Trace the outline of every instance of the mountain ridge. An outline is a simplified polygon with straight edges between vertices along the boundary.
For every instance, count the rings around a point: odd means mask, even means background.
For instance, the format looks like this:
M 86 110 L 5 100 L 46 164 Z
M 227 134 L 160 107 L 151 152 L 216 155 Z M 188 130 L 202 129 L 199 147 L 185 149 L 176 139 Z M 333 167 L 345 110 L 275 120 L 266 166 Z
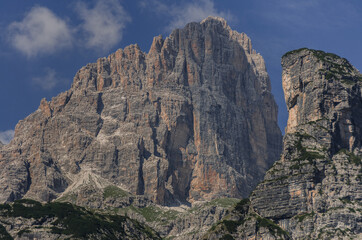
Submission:
M 278 157 L 281 147 L 281 133 L 277 123 L 277 106 L 270 91 L 270 81 L 266 72 L 263 58 L 252 49 L 251 42 L 247 36 L 231 30 L 226 21 L 215 18 L 208 18 L 201 23 L 189 23 L 182 29 L 175 29 L 168 38 L 155 37 L 148 53 L 142 52 L 137 45 L 131 45 L 85 66 L 78 71 L 69 90 L 56 96 L 50 101 L 42 100 L 38 110 L 17 124 L 13 141 L 1 149 L 0 164 L 4 167 L 0 174 L 2 178 L 1 201 L 12 201 L 23 197 L 43 201 L 50 201 L 60 196 L 73 182 L 70 176 L 79 174 L 83 169 L 87 169 L 117 186 L 133 194 L 144 195 L 153 201 L 163 205 L 189 203 L 223 197 L 245 197 L 262 177 L 265 171 Z

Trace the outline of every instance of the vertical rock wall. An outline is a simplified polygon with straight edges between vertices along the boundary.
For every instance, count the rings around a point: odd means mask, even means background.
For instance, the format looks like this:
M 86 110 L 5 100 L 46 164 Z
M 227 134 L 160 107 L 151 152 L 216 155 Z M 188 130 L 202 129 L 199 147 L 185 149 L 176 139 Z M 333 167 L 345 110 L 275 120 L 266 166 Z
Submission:
M 362 190 L 361 178 L 362 168 L 361 136 L 362 122 L 362 74 L 345 59 L 329 53 L 307 49 L 301 49 L 286 53 L 282 59 L 283 72 L 282 79 L 289 116 L 281 159 L 274 164 L 271 169 L 267 171 L 263 182 L 259 184 L 250 196 L 250 202 L 246 201 L 240 203 L 233 214 L 234 232 L 222 232 L 239 239 L 358 239 L 362 238 L 362 216 L 361 212 Z M 222 236 L 215 231 L 209 239 L 217 239 Z
M 148 53 L 142 52 L 137 45 L 131 45 L 84 67 L 76 74 L 71 89 L 55 97 L 50 101 L 42 100 L 39 109 L 17 125 L 14 140 L 0 151 L 1 201 L 9 201 L 23 197 L 47 201 L 54 199 L 77 181 L 81 181 L 85 172 L 101 178 L 135 194 L 144 195 L 161 204 L 170 204 L 208 200 L 219 197 L 246 197 L 262 178 L 265 172 L 278 157 L 281 150 L 281 133 L 277 124 L 277 106 L 270 91 L 270 83 L 262 57 L 253 50 L 249 37 L 231 30 L 223 19 L 210 17 L 199 23 L 190 23 L 182 29 L 175 29 L 168 38 L 155 37 Z

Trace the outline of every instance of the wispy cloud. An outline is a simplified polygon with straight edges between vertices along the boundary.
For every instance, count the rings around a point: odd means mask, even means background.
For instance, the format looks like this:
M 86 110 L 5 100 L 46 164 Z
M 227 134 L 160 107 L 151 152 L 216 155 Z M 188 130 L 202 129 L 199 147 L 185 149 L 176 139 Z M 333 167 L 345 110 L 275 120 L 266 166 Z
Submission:
M 294 30 L 302 31 L 300 28 L 317 29 L 325 30 L 326 29 L 332 29 L 338 27 L 346 27 L 346 23 L 355 21 L 355 18 L 361 18 L 360 10 L 355 8 L 354 4 L 348 1 L 316 0 L 275 0 L 266 2 L 263 4 L 257 4 L 258 8 L 254 9 L 254 13 L 262 19 L 268 21 L 275 26 L 291 28 L 289 29 Z
M 83 2 L 79 2 L 76 7 L 76 11 L 78 12 L 80 17 L 83 21 L 81 27 L 84 32 L 86 37 L 85 41 L 87 47 L 92 48 L 98 48 L 102 50 L 107 50 L 112 47 L 116 44 L 120 42 L 123 36 L 123 31 L 127 23 L 131 21 L 130 17 L 119 2 L 120 1 L 114 0 L 97 0 L 94 5 L 91 9 L 87 4 Z
M 40 87 L 44 90 L 50 90 L 52 89 L 61 81 L 60 78 L 58 78 L 56 71 L 53 69 L 47 68 L 44 75 L 32 78 L 33 83 Z
M 13 139 L 14 135 L 14 130 L 8 130 L 0 132 L 0 140 L 3 144 L 7 144 Z
M 74 40 L 78 39 L 79 46 L 96 49 L 104 51 L 109 49 L 121 41 L 123 36 L 123 31 L 127 24 L 131 19 L 118 0 L 94 0 L 92 6 L 82 0 L 75 5 L 75 9 L 83 23 L 77 26 L 70 26 L 67 21 L 59 17 L 46 7 L 40 6 L 33 7 L 25 16 L 21 21 L 12 22 L 7 28 L 7 33 L 10 44 L 28 57 L 51 54 L 64 48 L 73 46 Z
M 153 0 L 149 1 L 144 1 L 140 3 L 141 8 L 146 9 L 150 9 L 159 15 L 166 15 L 169 20 L 166 30 L 170 31 L 176 28 L 181 28 L 186 24 L 194 21 L 198 22 L 204 19 L 209 16 L 217 16 L 222 17 L 230 21 L 234 20 L 236 18 L 229 12 L 219 11 L 215 6 L 214 2 L 211 0 L 200 0 L 185 4 L 181 3 L 171 5 L 167 5 L 158 0 Z
M 65 21 L 55 15 L 52 11 L 45 7 L 35 6 L 25 16 L 23 20 L 19 22 L 14 22 L 9 25 L 8 30 L 10 42 L 15 48 L 29 57 L 33 57 L 42 54 L 47 54 L 52 53 L 65 47 L 69 47 L 72 43 L 72 36 L 70 28 Z

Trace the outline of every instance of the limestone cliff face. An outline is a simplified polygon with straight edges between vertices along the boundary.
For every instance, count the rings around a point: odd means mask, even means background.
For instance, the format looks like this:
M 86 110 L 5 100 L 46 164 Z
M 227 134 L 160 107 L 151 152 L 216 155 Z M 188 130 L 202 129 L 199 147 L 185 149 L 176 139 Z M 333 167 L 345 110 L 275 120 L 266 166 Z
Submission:
M 71 89 L 55 97 L 49 102 L 43 99 L 38 110 L 17 124 L 14 140 L 0 151 L 0 201 L 10 201 L 24 197 L 47 201 L 56 198 L 88 173 L 118 186 L 134 194 L 145 195 L 157 203 L 164 204 L 179 202 L 191 202 L 219 197 L 244 197 L 248 195 L 270 166 L 279 156 L 281 149 L 281 133 L 277 125 L 277 107 L 270 91 L 270 83 L 262 57 L 253 50 L 249 37 L 231 30 L 223 19 L 209 17 L 200 23 L 191 23 L 172 32 L 166 39 L 155 37 L 148 53 L 142 52 L 137 45 L 131 45 L 84 67 L 76 74 Z
M 239 225 L 237 233 L 231 233 L 243 240 L 252 237 L 271 239 L 360 239 L 362 235 L 362 216 L 361 212 L 362 188 L 361 180 L 362 166 L 361 160 L 362 120 L 362 75 L 348 61 L 333 54 L 307 49 L 300 49 L 288 53 L 282 58 L 283 74 L 283 85 L 289 116 L 281 159 L 275 163 L 271 169 L 267 171 L 264 181 L 258 185 L 251 195 L 249 203 L 245 202 L 234 215 L 234 219 Z M 248 222 L 244 220 L 250 218 Z

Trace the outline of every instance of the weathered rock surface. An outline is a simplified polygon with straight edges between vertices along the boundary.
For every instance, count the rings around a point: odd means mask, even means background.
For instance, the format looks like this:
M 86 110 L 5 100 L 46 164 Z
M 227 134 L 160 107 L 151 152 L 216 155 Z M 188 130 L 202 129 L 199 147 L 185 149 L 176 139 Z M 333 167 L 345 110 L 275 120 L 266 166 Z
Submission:
M 141 208 L 136 208 L 132 206 L 116 210 L 117 214 L 123 215 L 127 212 L 127 216 L 149 226 L 160 234 L 161 237 L 179 240 L 200 239 L 208 230 L 211 226 L 215 224 L 228 214 L 238 201 L 238 199 L 223 198 L 225 199 L 217 199 L 210 202 L 199 203 L 191 208 L 160 207 L 154 204 Z
M 76 74 L 71 89 L 55 97 L 50 101 L 43 99 L 38 110 L 17 124 L 14 138 L 10 144 L 0 149 L 0 201 L 12 201 L 23 197 L 44 201 L 50 201 L 58 197 L 89 172 L 133 194 L 143 195 L 157 203 L 166 205 L 225 197 L 246 197 L 262 178 L 265 172 L 279 156 L 281 149 L 281 133 L 277 125 L 277 107 L 270 91 L 270 83 L 262 57 L 253 50 L 249 37 L 231 30 L 223 19 L 209 17 L 200 23 L 189 23 L 185 28 L 176 30 L 167 38 L 155 37 L 148 53 L 142 52 L 137 45 L 131 45 L 84 67 Z M 78 191 L 76 198 L 84 199 L 88 191 Z
M 362 131 L 362 75 L 348 61 L 333 54 L 307 49 L 300 49 L 288 53 L 282 57 L 283 75 L 283 85 L 289 116 L 281 159 L 274 164 L 267 172 L 263 182 L 259 184 L 250 196 L 250 202 L 245 201 L 229 216 L 230 222 L 226 220 L 206 236 L 210 239 L 217 239 L 226 234 L 239 239 L 362 239 L 362 165 L 361 161 L 362 155 L 361 149 Z

